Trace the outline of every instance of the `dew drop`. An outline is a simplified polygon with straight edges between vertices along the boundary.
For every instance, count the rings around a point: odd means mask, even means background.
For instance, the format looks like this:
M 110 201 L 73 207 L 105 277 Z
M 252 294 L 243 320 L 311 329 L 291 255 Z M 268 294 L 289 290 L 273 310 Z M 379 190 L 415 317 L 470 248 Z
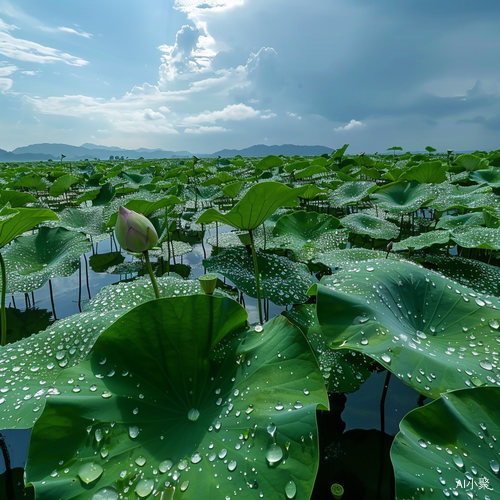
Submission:
M 387 354 L 383 354 L 381 357 L 381 359 L 385 362 L 389 364 L 390 362 L 391 364 L 391 359 L 389 355 Z
M 191 461 L 194 465 L 195 464 L 199 463 L 202 459 L 202 457 L 200 453 L 199 452 L 195 452 L 191 457 Z
M 173 461 L 169 459 L 162 461 L 159 465 L 159 469 L 162 474 L 167 472 L 171 469 L 173 465 Z
M 291 500 L 294 498 L 297 492 L 297 488 L 295 483 L 293 482 L 295 481 L 290 481 L 286 484 L 285 489 L 285 493 L 287 498 Z
M 151 479 L 141 479 L 137 484 L 135 488 L 135 491 L 138 496 L 142 498 L 146 497 L 153 491 L 154 487 L 154 481 Z
M 106 487 L 100 489 L 93 495 L 91 500 L 117 500 L 118 498 L 118 494 L 116 490 L 114 488 L 110 487 Z
M 492 364 L 488 361 L 487 360 L 483 360 L 479 362 L 479 365 L 484 369 L 489 371 L 493 369 L 493 368 Z
M 183 492 L 187 490 L 189 486 L 189 480 L 187 480 L 183 482 L 180 487 L 180 491 Z
M 79 468 L 77 473 L 80 478 L 85 484 L 89 484 L 96 480 L 101 476 L 103 472 L 103 468 L 99 464 L 93 463 L 88 463 L 83 465 Z
M 231 460 L 228 464 L 228 466 L 227 467 L 230 472 L 234 471 L 237 467 L 237 462 L 233 460 Z
M 491 470 L 496 474 L 498 474 L 500 469 L 499 464 L 496 460 L 492 459 L 489 463 Z
M 140 433 L 140 429 L 136 426 L 130 426 L 129 429 L 129 435 L 132 439 L 136 438 L 139 434 Z
M 146 463 L 146 458 L 142 456 L 138 456 L 135 460 L 135 463 L 139 466 L 141 467 L 145 465 Z
M 281 447 L 275 443 L 273 443 L 267 450 L 265 455 L 267 460 L 270 464 L 274 464 L 280 461 L 283 457 L 283 451 Z
M 194 409 L 189 410 L 188 415 L 188 419 L 192 421 L 196 421 L 199 417 L 200 416 L 200 412 L 196 409 L 192 408 Z
M 420 439 L 419 438 L 418 443 L 422 448 L 427 448 L 427 444 L 424 439 Z

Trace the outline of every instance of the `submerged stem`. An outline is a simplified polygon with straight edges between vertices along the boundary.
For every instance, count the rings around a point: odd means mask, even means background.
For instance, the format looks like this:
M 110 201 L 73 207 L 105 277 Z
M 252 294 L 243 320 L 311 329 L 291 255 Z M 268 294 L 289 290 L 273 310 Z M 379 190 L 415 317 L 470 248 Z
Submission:
M 251 243 L 252 254 L 256 281 L 257 297 L 259 316 L 259 320 L 260 324 L 264 324 L 261 300 L 260 279 L 258 266 L 257 257 L 253 235 L 252 229 L 249 232 Z
M 148 270 L 156 298 L 159 299 L 160 297 L 158 286 L 152 268 L 149 257 L 148 250 L 145 250 L 143 253 L 145 257 L 147 270 Z

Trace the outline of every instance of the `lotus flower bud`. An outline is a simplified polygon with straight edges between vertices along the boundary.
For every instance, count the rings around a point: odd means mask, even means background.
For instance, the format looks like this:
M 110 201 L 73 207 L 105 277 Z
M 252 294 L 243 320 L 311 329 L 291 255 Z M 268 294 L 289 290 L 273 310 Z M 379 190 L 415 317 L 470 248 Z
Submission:
M 126 250 L 133 253 L 138 253 L 143 252 L 152 248 L 157 244 L 158 236 L 153 225 L 145 216 L 121 206 L 119 212 L 115 228 L 116 237 L 121 247 Z

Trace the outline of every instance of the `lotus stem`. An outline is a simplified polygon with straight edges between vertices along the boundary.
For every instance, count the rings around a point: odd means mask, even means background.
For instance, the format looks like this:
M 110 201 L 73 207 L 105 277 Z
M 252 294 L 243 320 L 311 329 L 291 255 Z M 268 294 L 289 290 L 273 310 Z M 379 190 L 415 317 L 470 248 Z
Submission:
M 5 302 L 7 282 L 5 264 L 2 253 L 0 253 L 0 265 L 2 277 L 2 284 L 0 310 L 0 342 L 1 346 L 5 346 L 7 342 L 7 330 L 6 317 Z
M 252 230 L 249 230 L 249 232 L 251 243 L 252 254 L 256 281 L 257 297 L 259 316 L 259 320 L 260 324 L 264 324 L 261 300 L 260 279 L 258 266 L 257 257 L 253 235 Z
M 153 272 L 149 257 L 148 250 L 147 250 L 143 252 L 143 253 L 145 257 L 146 265 L 151 280 L 155 295 L 155 296 L 158 300 L 160 297 L 159 291 L 156 279 Z

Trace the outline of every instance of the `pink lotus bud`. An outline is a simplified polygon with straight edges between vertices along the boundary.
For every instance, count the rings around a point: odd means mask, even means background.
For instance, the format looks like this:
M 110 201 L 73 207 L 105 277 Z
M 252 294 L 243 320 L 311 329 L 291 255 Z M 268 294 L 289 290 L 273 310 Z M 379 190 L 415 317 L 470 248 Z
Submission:
M 126 250 L 133 253 L 139 253 L 153 248 L 157 244 L 158 236 L 153 225 L 145 216 L 121 206 L 120 208 L 115 227 L 115 235 L 121 247 Z

